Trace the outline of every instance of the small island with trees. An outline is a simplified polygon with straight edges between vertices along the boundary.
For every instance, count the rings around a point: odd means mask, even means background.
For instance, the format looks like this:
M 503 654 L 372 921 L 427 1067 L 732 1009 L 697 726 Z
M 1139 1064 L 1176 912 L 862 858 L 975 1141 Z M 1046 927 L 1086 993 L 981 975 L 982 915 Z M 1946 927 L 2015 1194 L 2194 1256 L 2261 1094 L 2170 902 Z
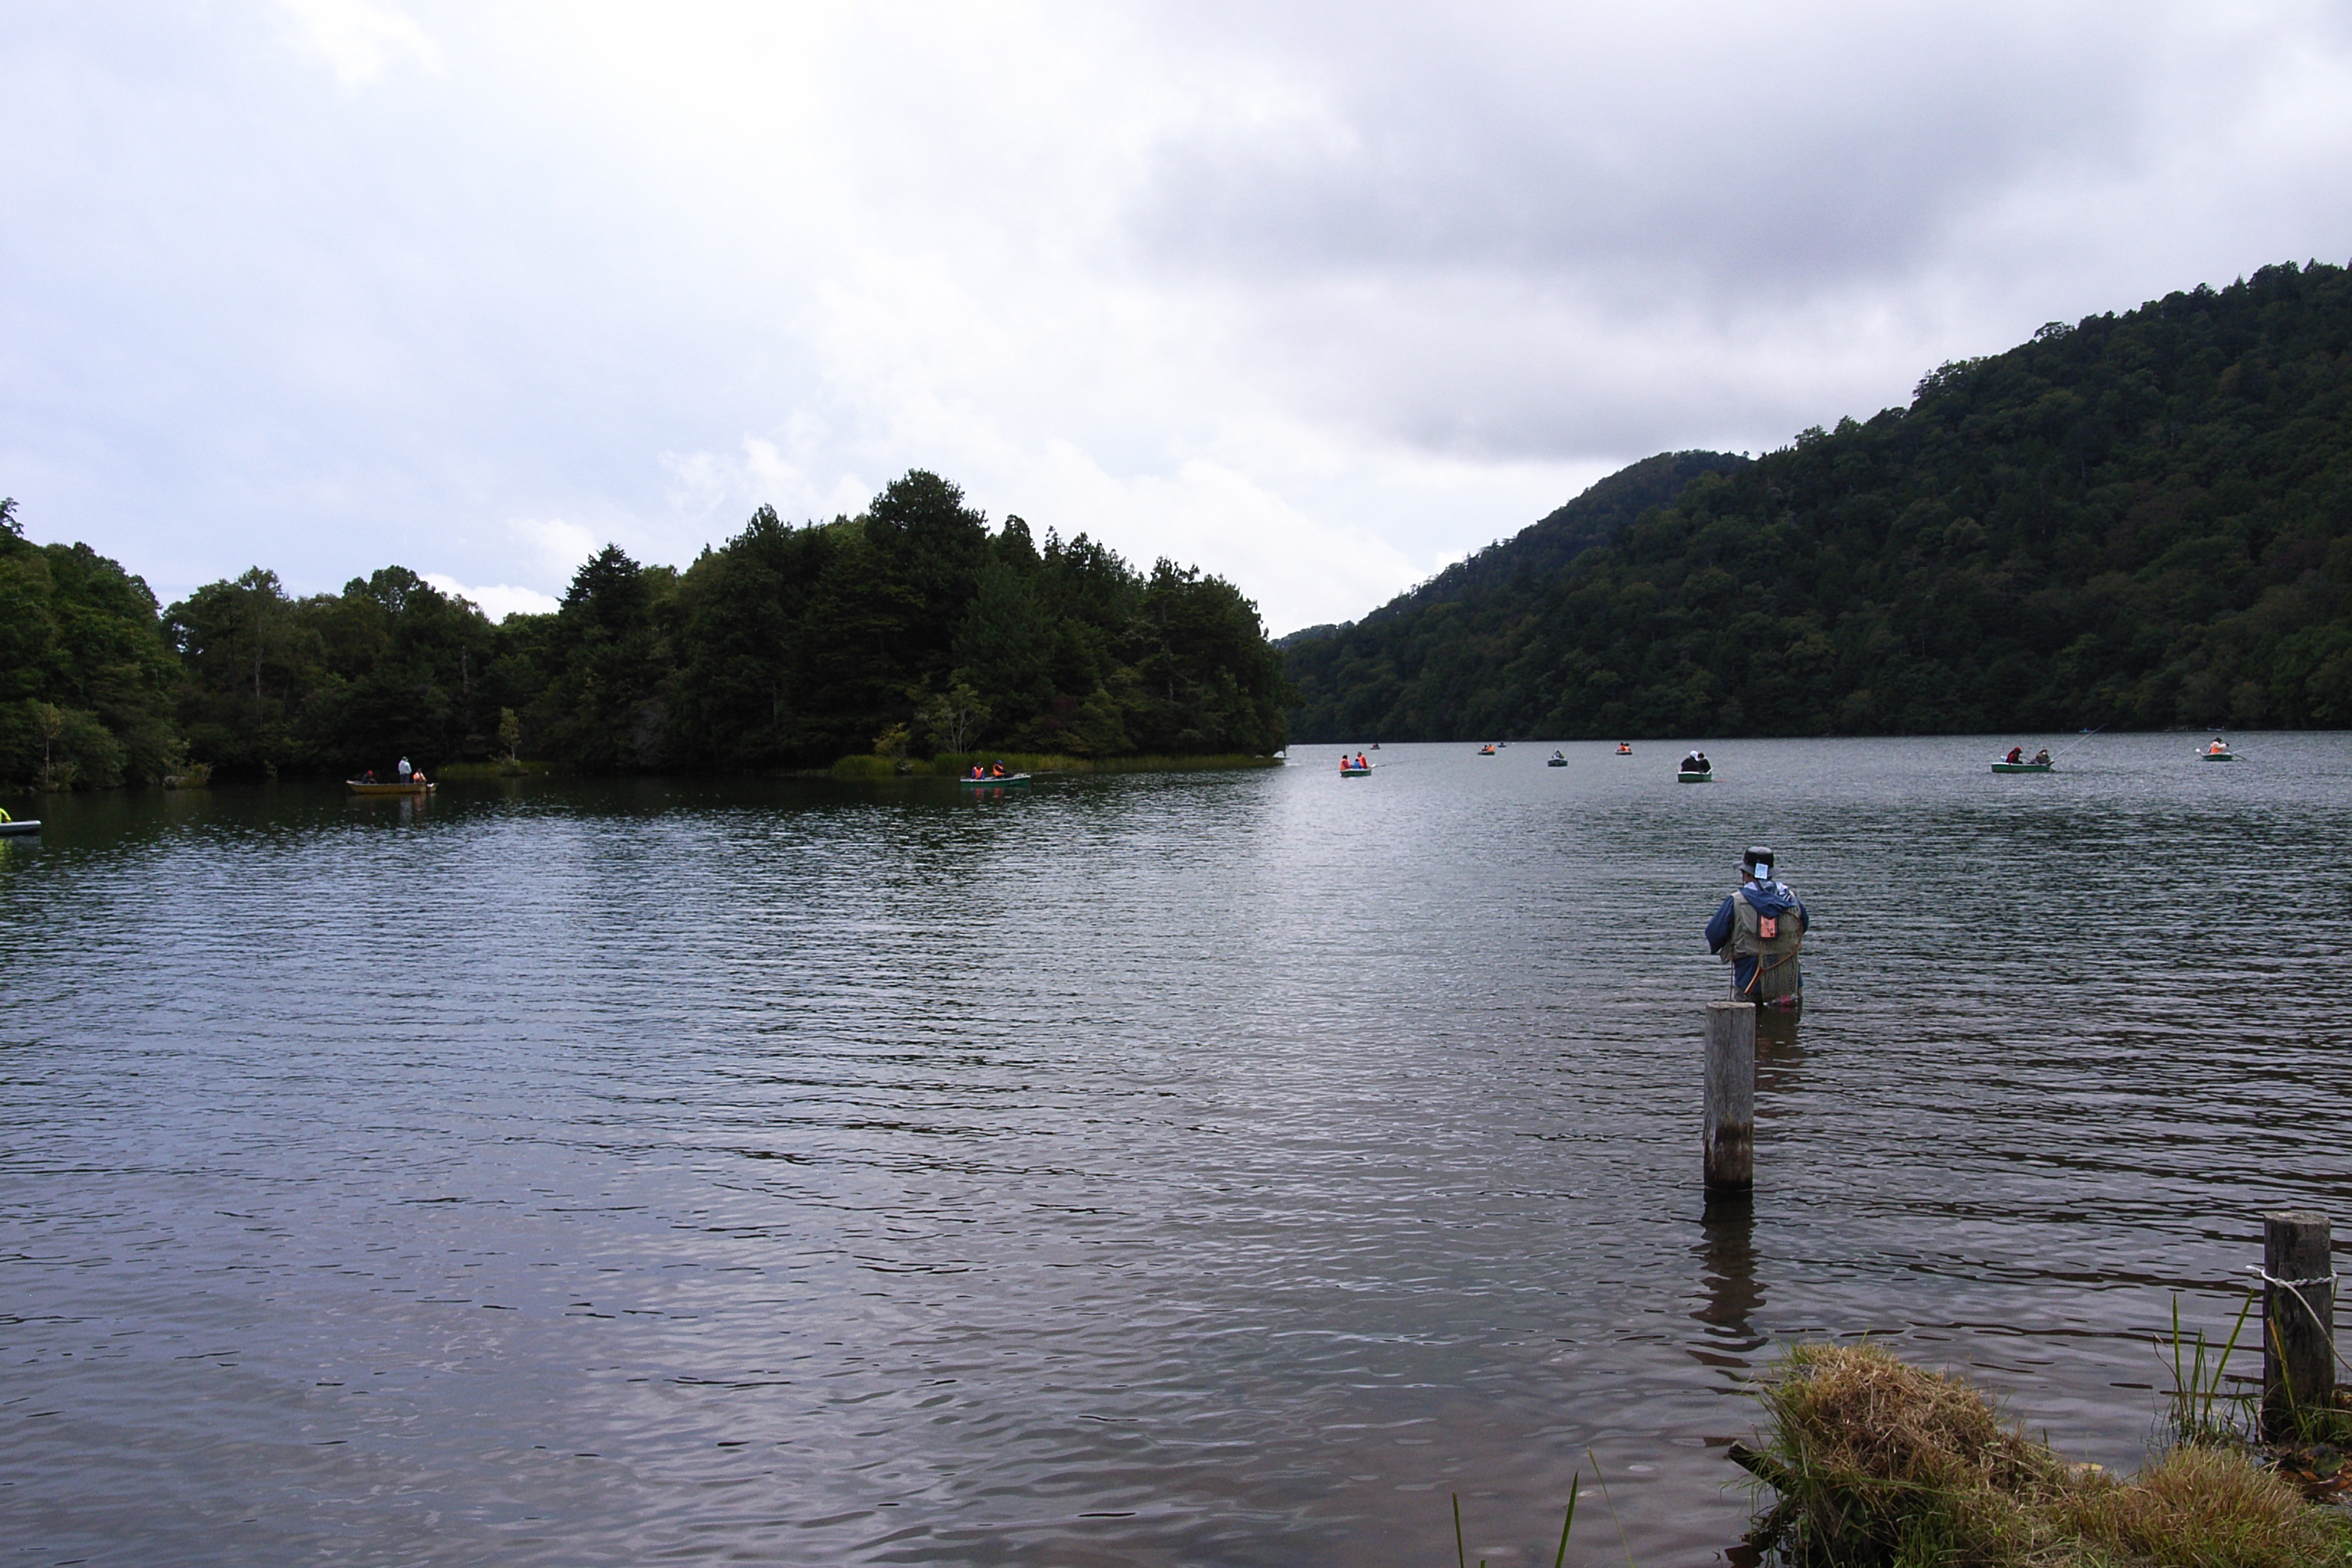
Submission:
M 1268 758 L 1282 748 L 1287 688 L 1254 604 L 1229 582 L 1161 559 L 1147 574 L 1087 535 L 1037 542 L 1018 516 L 993 528 L 949 480 L 918 469 L 887 486 L 861 515 L 793 527 L 768 509 L 683 569 L 643 565 L 610 546 L 580 567 L 556 612 L 489 619 L 400 565 L 383 568 L 333 594 L 295 597 L 261 567 L 161 608 L 142 580 L 87 547 L 27 542 L 11 502 L 0 513 L 0 783 L 65 789 L 213 775 L 341 774 L 404 754 L 440 773 L 529 757 L 576 771 L 920 771 L 981 745 L 1088 764 Z

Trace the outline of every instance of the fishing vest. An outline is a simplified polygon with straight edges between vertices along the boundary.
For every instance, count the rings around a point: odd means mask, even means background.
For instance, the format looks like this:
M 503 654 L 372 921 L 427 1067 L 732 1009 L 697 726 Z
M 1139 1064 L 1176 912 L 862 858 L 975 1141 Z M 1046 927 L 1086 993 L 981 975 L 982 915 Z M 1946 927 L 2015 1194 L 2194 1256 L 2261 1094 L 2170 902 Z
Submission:
M 1733 900 L 1735 924 L 1728 950 L 1733 958 L 1759 957 L 1773 963 L 1794 956 L 1801 947 L 1804 921 L 1800 906 L 1778 915 L 1776 933 L 1769 938 L 1763 936 L 1759 911 L 1740 893 L 1735 893 Z

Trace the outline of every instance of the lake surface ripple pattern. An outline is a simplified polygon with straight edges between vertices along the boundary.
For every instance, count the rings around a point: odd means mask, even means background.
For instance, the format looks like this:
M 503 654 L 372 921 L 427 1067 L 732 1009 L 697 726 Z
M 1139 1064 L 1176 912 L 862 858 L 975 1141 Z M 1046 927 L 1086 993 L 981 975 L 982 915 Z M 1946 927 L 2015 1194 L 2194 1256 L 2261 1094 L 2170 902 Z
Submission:
M 1407 1565 L 1452 1561 L 1451 1493 L 1460 1493 L 1474 1558 L 1548 1564 L 1572 1475 L 1588 1475 L 1573 1554 L 1650 1564 L 1707 1562 L 1736 1539 L 1748 1504 L 1720 1449 L 1755 1422 L 1744 1385 L 1791 1338 L 1867 1334 L 2007 1392 L 2013 1415 L 2083 1458 L 2136 1464 L 2165 1382 L 2149 1341 L 2168 1318 L 2226 1331 L 2266 1206 L 2319 1206 L 2352 1227 L 2346 1152 L 2352 744 L 2344 735 L 2243 736 L 2243 763 L 2200 765 L 2184 736 L 2091 737 L 2047 777 L 1991 775 L 1992 740 L 1721 743 L 1714 784 L 1675 785 L 1676 742 L 1610 749 L 1387 747 L 1372 777 L 1342 783 L 1323 747 L 1279 771 L 1057 780 L 982 800 L 942 781 L 454 784 L 423 808 L 301 784 L 51 799 L 39 840 L 0 840 L 0 1498 L 12 1562 L 123 1564 L 771 1563 Z M 1769 843 L 1815 913 L 1805 1017 L 1760 1048 L 1759 1190 L 1747 1208 L 1701 1203 L 1698 1092 L 1703 1005 L 1725 984 L 1699 933 L 1750 841 Z

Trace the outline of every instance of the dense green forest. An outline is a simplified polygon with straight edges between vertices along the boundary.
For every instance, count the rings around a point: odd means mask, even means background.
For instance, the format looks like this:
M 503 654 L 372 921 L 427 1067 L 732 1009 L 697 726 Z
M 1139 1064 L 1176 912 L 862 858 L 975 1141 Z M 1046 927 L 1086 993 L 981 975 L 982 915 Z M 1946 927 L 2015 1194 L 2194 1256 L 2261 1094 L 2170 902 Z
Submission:
M 185 752 L 177 731 L 175 705 L 182 685 L 178 661 L 160 634 L 157 603 L 145 583 L 83 545 L 35 545 L 24 538 L 14 500 L 0 500 L 0 781 L 20 783 L 38 779 L 100 786 L 156 777 L 179 764 Z
M 794 528 L 763 507 L 742 531 L 683 569 L 642 565 L 610 546 L 578 570 L 557 612 L 490 623 L 477 607 L 391 565 L 330 595 L 293 597 L 264 569 L 205 586 L 162 611 L 143 582 L 79 544 L 36 546 L 24 539 L 11 502 L 0 511 L 0 781 L 93 785 L 156 779 L 194 762 L 233 774 L 380 771 L 403 753 L 424 767 L 520 755 L 589 770 L 744 770 L 824 765 L 852 752 L 920 756 L 982 746 L 1083 756 L 1275 752 L 1283 744 L 1284 677 L 1252 603 L 1228 582 L 1160 560 L 1147 575 L 1085 535 L 1037 543 L 1017 516 L 993 529 L 950 482 L 918 469 L 889 485 L 862 515 Z
M 2008 353 L 1940 367 L 1919 383 L 1910 406 L 1801 433 L 1791 447 L 1749 462 L 1695 453 L 1654 458 L 1598 485 L 1585 499 L 1350 626 L 1286 639 L 1286 664 L 1299 695 L 1290 731 L 1300 741 L 2042 731 L 2093 726 L 2352 726 L 2352 276 L 2334 266 L 2283 264 L 2224 289 L 2176 293 L 2130 312 L 2050 325 Z M 1682 483 L 1601 534 L 1580 534 L 1557 521 L 1591 500 L 1602 508 L 1644 472 L 1641 484 Z

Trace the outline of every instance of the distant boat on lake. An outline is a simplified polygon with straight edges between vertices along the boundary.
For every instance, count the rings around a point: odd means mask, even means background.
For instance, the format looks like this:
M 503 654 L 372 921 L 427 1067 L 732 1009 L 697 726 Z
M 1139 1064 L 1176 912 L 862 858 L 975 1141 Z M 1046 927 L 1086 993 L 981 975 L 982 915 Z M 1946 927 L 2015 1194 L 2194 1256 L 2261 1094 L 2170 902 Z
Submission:
M 345 780 L 347 790 L 354 795 L 427 795 L 437 791 L 437 784 L 425 782 L 400 782 L 380 783 L 357 780 Z

